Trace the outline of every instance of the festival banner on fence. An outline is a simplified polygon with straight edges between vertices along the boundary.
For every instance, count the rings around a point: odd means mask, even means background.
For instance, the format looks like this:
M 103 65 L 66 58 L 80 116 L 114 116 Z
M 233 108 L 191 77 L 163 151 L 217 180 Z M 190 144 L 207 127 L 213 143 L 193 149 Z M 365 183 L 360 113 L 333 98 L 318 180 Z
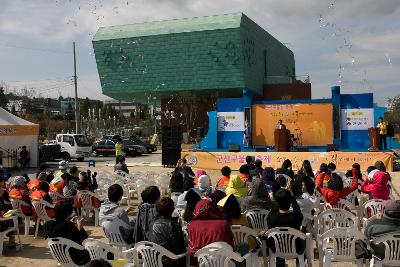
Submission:
M 186 158 L 189 165 L 195 168 L 204 169 L 220 169 L 224 166 L 228 165 L 233 170 L 238 170 L 241 165 L 245 164 L 245 157 L 249 155 L 254 156 L 256 160 L 261 160 L 263 164 L 263 168 L 269 166 L 273 167 L 275 169 L 280 167 L 285 159 L 291 160 L 294 169 L 296 170 L 300 168 L 304 160 L 308 160 L 311 162 L 313 169 L 318 169 L 322 163 L 328 163 L 332 162 L 336 164 L 337 171 L 345 171 L 351 168 L 352 164 L 356 162 L 360 164 L 362 172 L 366 170 L 368 166 L 374 165 L 375 161 L 382 161 L 385 165 L 388 171 L 392 171 L 393 163 L 393 152 L 198 152 L 182 151 L 181 156 L 182 158 Z

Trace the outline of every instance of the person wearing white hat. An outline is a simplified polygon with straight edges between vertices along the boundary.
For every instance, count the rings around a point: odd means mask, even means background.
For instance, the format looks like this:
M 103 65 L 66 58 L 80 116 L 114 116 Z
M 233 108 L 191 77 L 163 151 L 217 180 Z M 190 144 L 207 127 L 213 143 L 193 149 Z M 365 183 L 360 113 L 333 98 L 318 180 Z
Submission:
M 204 197 L 209 197 L 212 192 L 211 182 L 210 178 L 206 175 L 201 175 L 198 180 L 198 188 Z

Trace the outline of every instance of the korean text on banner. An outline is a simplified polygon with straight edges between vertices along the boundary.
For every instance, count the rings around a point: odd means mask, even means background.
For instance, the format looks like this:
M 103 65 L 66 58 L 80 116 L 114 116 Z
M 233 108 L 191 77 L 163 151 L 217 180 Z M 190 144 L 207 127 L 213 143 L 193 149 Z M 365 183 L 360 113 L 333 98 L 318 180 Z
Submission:
M 373 109 L 342 109 L 341 112 L 341 126 L 342 130 L 367 130 L 372 127 L 374 127 L 374 113 Z

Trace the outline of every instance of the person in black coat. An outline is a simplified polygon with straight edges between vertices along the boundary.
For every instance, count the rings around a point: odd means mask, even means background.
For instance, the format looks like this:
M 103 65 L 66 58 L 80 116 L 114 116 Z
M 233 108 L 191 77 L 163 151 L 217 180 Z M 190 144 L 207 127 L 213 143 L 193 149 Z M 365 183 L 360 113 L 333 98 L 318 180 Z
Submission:
M 156 210 L 158 215 L 156 219 L 150 228 L 151 229 L 149 239 L 152 242 L 160 245 L 176 255 L 178 255 L 186 252 L 186 246 L 184 241 L 184 237 L 183 233 L 182 228 L 176 219 L 172 218 L 172 214 L 174 210 L 174 203 L 172 199 L 168 197 L 164 197 L 156 202 Z M 176 260 L 168 259 L 163 259 L 163 266 L 186 266 L 186 261 L 185 257 Z
M 82 246 L 83 241 L 89 237 L 86 232 L 83 228 L 83 219 L 75 217 L 71 219 L 73 212 L 73 208 L 70 202 L 66 201 L 61 201 L 55 205 L 54 212 L 55 210 L 55 220 L 49 221 L 44 224 L 44 232 L 47 237 L 51 238 L 55 238 L 60 237 L 68 239 Z M 88 251 L 84 250 L 79 250 L 71 248 L 69 252 L 71 257 L 75 264 L 80 265 L 84 265 L 90 261 L 90 257 Z

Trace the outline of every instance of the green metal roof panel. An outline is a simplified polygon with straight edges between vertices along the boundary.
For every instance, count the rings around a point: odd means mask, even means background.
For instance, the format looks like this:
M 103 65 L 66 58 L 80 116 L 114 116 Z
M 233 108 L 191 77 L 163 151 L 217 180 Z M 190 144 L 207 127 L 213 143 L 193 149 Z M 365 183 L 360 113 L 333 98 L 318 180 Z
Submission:
M 214 30 L 234 28 L 239 28 L 241 23 L 241 18 L 243 14 L 240 12 L 230 14 L 209 16 L 170 20 L 149 22 L 133 24 L 104 27 L 100 28 L 95 35 L 93 41 L 108 40 L 112 39 L 127 38 L 149 36 L 178 33 L 189 32 Z

